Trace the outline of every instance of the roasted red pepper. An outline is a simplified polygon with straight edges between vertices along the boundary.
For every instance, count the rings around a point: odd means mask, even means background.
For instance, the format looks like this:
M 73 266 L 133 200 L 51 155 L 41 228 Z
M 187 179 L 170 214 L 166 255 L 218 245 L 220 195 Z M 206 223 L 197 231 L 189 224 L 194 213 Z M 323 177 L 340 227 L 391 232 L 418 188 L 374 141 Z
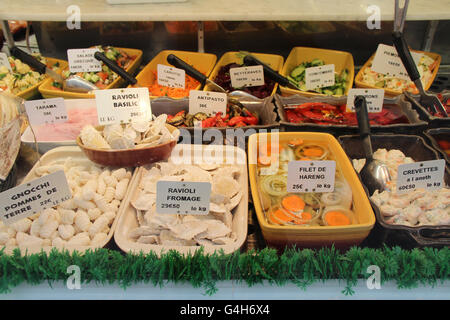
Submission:
M 239 116 L 237 116 L 232 118 L 228 121 L 228 125 L 230 126 L 234 126 L 238 123 L 241 122 L 245 123 L 244 121 L 245 117 Z
M 214 127 L 217 121 L 218 120 L 214 117 L 209 117 L 211 118 L 208 118 L 204 120 L 202 120 L 202 125 L 201 123 L 202 128 L 213 127 Z

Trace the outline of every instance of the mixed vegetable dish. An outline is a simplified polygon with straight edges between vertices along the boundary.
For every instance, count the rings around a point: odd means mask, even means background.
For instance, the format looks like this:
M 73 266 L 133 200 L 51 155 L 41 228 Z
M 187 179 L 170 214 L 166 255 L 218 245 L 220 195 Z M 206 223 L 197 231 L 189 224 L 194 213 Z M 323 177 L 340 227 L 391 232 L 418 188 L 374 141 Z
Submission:
M 85 80 L 90 82 L 97 86 L 100 89 L 104 89 L 119 77 L 116 73 L 111 70 L 105 65 L 102 62 L 102 70 L 98 72 L 80 72 L 75 74 L 81 77 Z M 108 58 L 114 61 L 121 67 L 126 70 L 132 63 L 136 58 L 136 57 L 128 55 L 126 52 L 120 49 L 109 46 L 97 46 L 96 48 L 101 52 L 105 54 L 107 58 Z M 54 81 L 52 83 L 52 89 L 59 90 L 63 90 L 62 83 Z M 63 79 L 66 79 L 70 76 L 76 73 L 72 73 L 67 69 L 62 72 Z
M 215 127 L 241 127 L 260 124 L 259 116 L 254 112 L 249 111 L 247 108 L 233 104 L 229 104 L 225 115 L 218 111 L 215 115 L 212 115 L 201 112 L 194 114 L 190 114 L 183 110 L 173 115 L 169 115 L 167 118 L 167 123 L 177 127 L 190 127 L 201 126 L 202 128 Z
M 312 67 L 316 67 L 325 65 L 324 61 L 320 59 L 315 59 L 309 62 L 303 62 L 292 70 L 288 76 L 288 79 L 295 83 L 299 87 L 301 91 L 310 91 L 312 90 L 307 90 L 306 86 L 305 73 L 306 69 Z M 335 73 L 335 83 L 333 86 L 318 88 L 311 91 L 326 95 L 343 95 L 346 91 L 349 72 L 346 68 L 339 74 Z
M 409 80 L 400 79 L 395 77 L 379 73 L 372 71 L 371 64 L 366 68 L 364 68 L 362 76 L 362 82 L 369 85 L 385 89 L 389 89 L 400 92 L 407 91 L 418 95 L 418 90 L 413 82 Z M 419 72 L 421 77 L 421 81 L 424 87 L 430 82 L 433 76 L 434 69 L 435 69 L 438 63 L 438 60 L 435 60 L 429 56 L 424 54 L 421 58 L 417 66 Z

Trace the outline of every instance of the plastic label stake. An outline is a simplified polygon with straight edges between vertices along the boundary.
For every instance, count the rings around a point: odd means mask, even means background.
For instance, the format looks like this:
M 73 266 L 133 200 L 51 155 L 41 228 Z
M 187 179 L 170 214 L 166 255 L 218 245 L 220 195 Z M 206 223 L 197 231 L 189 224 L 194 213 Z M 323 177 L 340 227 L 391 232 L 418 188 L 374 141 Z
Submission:
M 435 160 L 411 163 L 409 164 L 403 164 L 398 166 L 398 173 L 396 187 L 396 191 L 399 193 L 406 193 L 421 188 L 428 190 L 438 190 L 445 186 L 443 181 L 445 168 L 445 159 L 440 160 Z
M 148 88 L 128 88 L 124 89 L 94 90 L 97 107 L 97 111 L 99 123 L 101 125 L 120 123 L 129 123 L 135 120 L 150 120 L 152 115 L 151 110 L 151 106 Z
M 333 192 L 334 188 L 335 178 L 336 162 L 332 160 L 322 160 L 318 161 L 290 161 L 288 165 L 287 192 L 304 192 L 308 193 L 315 192 Z
M 16 187 L 0 193 L 1 213 L 1 218 L 5 224 L 9 224 L 33 215 L 38 213 L 44 210 L 55 206 L 72 198 L 71 189 L 70 191 L 64 171 L 60 170 L 53 173 L 20 185 Z
M 207 182 L 190 182 L 168 181 L 157 181 L 156 212 L 160 214 L 190 214 L 205 215 L 209 213 L 211 187 L 211 183 Z
M 98 60 L 94 57 L 95 52 L 100 51 L 96 48 L 88 48 L 84 49 L 68 49 L 67 54 L 70 72 L 74 73 L 81 72 L 97 72 L 102 71 L 102 62 Z

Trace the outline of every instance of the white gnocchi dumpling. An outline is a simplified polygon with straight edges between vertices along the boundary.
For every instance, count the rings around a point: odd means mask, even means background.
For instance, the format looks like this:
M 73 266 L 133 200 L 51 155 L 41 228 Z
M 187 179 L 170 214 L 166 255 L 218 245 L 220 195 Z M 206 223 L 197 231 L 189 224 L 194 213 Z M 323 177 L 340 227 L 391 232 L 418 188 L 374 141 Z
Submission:
M 58 160 L 46 165 L 38 167 L 35 171 L 38 176 L 43 176 L 60 170 L 64 170 L 73 197 L 53 208 L 46 209 L 41 212 L 7 225 L 0 221 L 0 249 L 4 247 L 13 248 L 17 247 L 35 252 L 43 248 L 55 247 L 60 249 L 65 248 L 85 246 L 103 246 L 107 239 L 121 203 L 125 196 L 132 174 L 130 170 L 122 168 L 112 170 L 97 165 L 87 160 L 72 158 Z

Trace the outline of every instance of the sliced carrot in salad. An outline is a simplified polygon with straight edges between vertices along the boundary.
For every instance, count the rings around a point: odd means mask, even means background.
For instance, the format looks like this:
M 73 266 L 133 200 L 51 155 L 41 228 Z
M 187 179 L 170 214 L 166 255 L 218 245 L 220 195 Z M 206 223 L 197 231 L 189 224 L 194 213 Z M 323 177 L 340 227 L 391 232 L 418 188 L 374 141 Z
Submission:
M 327 225 L 332 226 L 337 226 L 350 225 L 351 223 L 350 219 L 343 213 L 339 211 L 330 211 L 326 213 L 325 217 L 324 217 L 327 224 Z
M 289 145 L 296 146 L 303 144 L 304 140 L 303 142 L 303 139 L 297 138 L 298 139 L 293 139 L 288 142 Z
M 297 219 L 293 221 L 296 224 L 305 224 L 309 222 L 312 218 L 312 214 L 308 212 L 302 212 L 301 215 L 301 219 Z
M 291 222 L 293 219 L 294 218 L 290 216 L 280 209 L 277 210 L 273 211 L 272 211 L 269 216 L 270 221 L 275 224 L 283 224 Z
M 300 197 L 296 195 L 289 195 L 291 196 L 284 197 L 282 200 L 282 206 L 287 210 L 293 212 L 300 212 L 305 208 L 305 204 L 304 200 Z
M 304 149 L 303 150 L 303 154 L 308 157 L 318 157 L 322 156 L 324 152 L 323 149 L 316 147 L 309 147 Z
M 262 144 L 258 145 L 258 155 L 257 160 L 259 164 L 265 166 L 269 165 L 273 162 L 276 162 L 278 158 L 278 154 L 281 150 L 281 146 L 277 145 L 272 147 L 273 146 L 269 143 L 265 144 Z

